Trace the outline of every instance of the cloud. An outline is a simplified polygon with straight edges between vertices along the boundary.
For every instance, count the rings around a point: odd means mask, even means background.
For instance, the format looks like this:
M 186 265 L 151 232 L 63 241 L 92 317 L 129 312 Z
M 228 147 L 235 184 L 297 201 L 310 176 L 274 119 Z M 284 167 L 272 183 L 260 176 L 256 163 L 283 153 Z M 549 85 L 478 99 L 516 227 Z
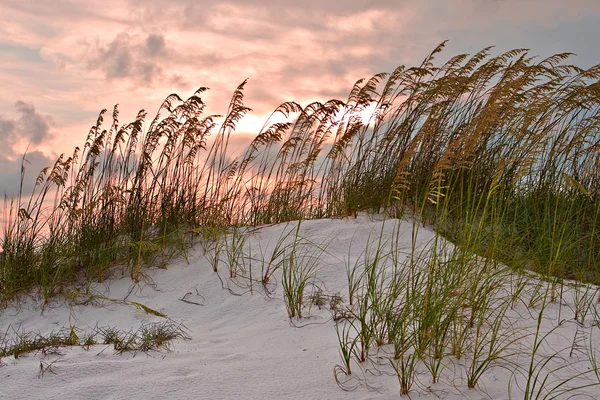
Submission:
M 530 55 L 542 58 L 558 53 L 567 52 L 575 52 L 579 56 L 568 61 L 584 68 L 600 63 L 600 59 L 597 52 L 590 51 L 594 46 L 594 39 L 600 32 L 600 2 L 593 0 L 580 0 L 576 2 L 577 6 L 566 6 L 564 2 L 559 0 L 533 0 L 516 2 L 512 0 L 477 2 L 473 0 L 457 0 L 438 4 L 432 1 L 426 3 L 424 11 L 431 19 L 437 21 L 435 33 L 439 40 L 449 39 L 447 47 L 440 59 L 446 59 L 458 53 L 473 53 L 487 46 L 496 46 L 491 53 L 498 54 L 517 48 L 530 48 Z
M 20 100 L 13 105 L 19 117 L 18 119 L 8 119 L 0 116 L 0 157 L 12 156 L 13 150 L 13 146 L 20 142 L 27 142 L 27 144 L 39 145 L 44 141 L 51 138 L 53 135 L 50 130 L 50 128 L 53 122 L 51 117 L 37 113 L 33 104 L 24 102 Z
M 52 118 L 49 116 L 44 116 L 37 113 L 33 105 L 19 100 L 15 103 L 15 107 L 20 116 L 17 125 L 17 130 L 21 135 L 21 137 L 30 139 L 33 144 L 39 144 L 43 141 L 51 137 L 50 126 L 52 123 Z
M 9 194 L 13 194 L 19 189 L 23 148 L 35 147 L 42 144 L 54 136 L 51 130 L 53 122 L 50 116 L 39 114 L 35 109 L 34 105 L 18 100 L 14 106 L 18 118 L 7 118 L 0 116 L 0 172 L 0 192 Z M 30 175 L 37 175 L 42 168 L 51 164 L 52 160 L 39 150 L 32 150 L 27 153 L 25 164 L 28 174 L 26 190 L 30 190 L 34 178 Z
M 157 34 L 150 34 L 146 39 L 146 50 L 149 56 L 152 57 L 159 55 L 160 53 L 164 51 L 166 46 L 164 36 Z
M 99 70 L 103 72 L 108 80 L 124 78 L 130 78 L 139 83 L 152 84 L 153 80 L 165 78 L 166 74 L 161 64 L 168 56 L 165 39 L 161 34 L 149 34 L 145 38 L 141 35 L 131 35 L 127 33 L 119 33 L 110 43 L 103 45 L 97 43 L 92 49 L 87 61 L 87 67 L 91 70 Z
M 0 158 L 0 168 L 3 172 L 0 176 L 0 195 L 5 195 L 11 196 L 17 194 L 21 183 L 21 167 L 25 167 L 25 174 L 23 182 L 23 193 L 27 194 L 31 193 L 36 178 L 42 169 L 53 164 L 54 161 L 38 150 L 26 153 L 24 160 L 21 155 L 21 157 L 13 160 L 4 158 Z
M 314 1 L 308 2 L 315 6 L 308 7 L 269 1 L 233 1 L 218 3 L 203 1 L 185 1 L 170 3 L 151 1 L 122 3 L 121 7 L 130 9 L 128 22 L 112 35 L 94 36 L 79 34 L 87 49 L 83 57 L 72 57 L 73 66 L 82 60 L 87 71 L 100 72 L 109 84 L 125 85 L 132 92 L 139 92 L 145 88 L 174 88 L 163 92 L 163 96 L 174 90 L 192 89 L 198 86 L 208 86 L 217 90 L 211 93 L 211 97 L 217 96 L 217 113 L 228 100 L 230 87 L 250 77 L 249 93 L 254 88 L 265 86 L 283 100 L 279 93 L 295 91 L 293 99 L 306 103 L 316 99 L 323 100 L 334 94 L 345 94 L 356 80 L 381 71 L 381 61 L 392 57 L 399 45 L 404 46 L 398 39 L 408 29 L 413 14 L 407 7 L 388 2 L 376 2 L 371 6 L 359 1 L 345 2 L 343 10 Z M 281 101 L 272 104 L 260 98 L 252 107 L 266 113 Z M 54 50 L 67 51 L 67 41 L 55 46 Z M 77 47 L 70 38 L 68 49 Z M 54 59 L 67 59 L 55 55 Z M 404 57 L 410 52 L 402 51 Z
M 3 147 L 0 147 L 1 152 L 2 148 L 6 149 L 5 145 L 11 144 L 15 137 L 15 130 L 16 132 L 15 125 L 16 125 L 15 121 L 3 119 L 0 116 L 0 144 Z

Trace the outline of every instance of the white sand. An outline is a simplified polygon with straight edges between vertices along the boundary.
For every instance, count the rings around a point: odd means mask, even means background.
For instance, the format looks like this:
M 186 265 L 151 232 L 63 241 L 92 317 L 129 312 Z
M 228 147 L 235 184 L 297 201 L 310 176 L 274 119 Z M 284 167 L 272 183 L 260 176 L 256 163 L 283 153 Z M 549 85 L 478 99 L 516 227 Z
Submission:
M 336 384 L 333 374 L 334 366 L 340 363 L 338 340 L 330 311 L 313 307 L 307 317 L 294 323 L 302 328 L 291 326 L 282 298 L 280 273 L 276 274 L 278 284 L 270 299 L 259 289 L 252 294 L 229 282 L 225 264 L 220 266 L 219 274 L 234 292 L 245 293 L 239 297 L 223 289 L 220 279 L 212 270 L 199 245 L 190 251 L 189 262 L 177 261 L 164 270 L 156 269 L 147 272 L 154 284 L 142 283 L 136 285 L 127 277 L 95 285 L 94 291 L 108 298 L 138 301 L 186 325 L 191 340 L 174 340 L 172 352 L 131 353 L 115 354 L 112 346 L 97 344 L 88 350 L 78 347 L 64 349 L 61 355 L 28 354 L 19 358 L 5 357 L 0 368 L 0 398 L 5 399 L 264 399 L 385 399 L 399 397 L 399 385 L 391 367 L 385 362 L 377 369 L 384 373 L 374 374 L 356 364 L 354 375 L 365 383 L 353 391 L 344 391 Z M 31 298 L 0 312 L 0 331 L 11 337 L 13 329 L 44 334 L 69 326 L 69 321 L 83 331 L 92 332 L 95 326 L 135 330 L 142 324 L 162 320 L 130 306 L 106 302 L 103 306 L 77 305 L 71 309 L 64 303 L 51 304 L 43 309 Z M 354 262 L 366 248 L 369 236 L 373 238 L 379 234 L 382 223 L 361 214 L 357 219 L 304 221 L 301 227 L 301 235 L 317 243 L 327 242 L 327 252 L 322 255 L 317 276 L 327 293 L 341 292 L 347 300 L 346 257 Z M 420 367 L 411 398 L 486 398 L 497 399 L 508 398 L 508 383 L 515 368 L 504 361 L 485 373 L 477 389 L 468 389 L 464 372 L 468 357 L 459 361 L 449 358 L 441 383 L 432 386 L 426 368 Z M 540 351 L 546 355 L 563 348 L 561 363 L 576 363 L 549 378 L 547 385 L 589 368 L 584 341 L 598 347 L 599 332 L 590 322 L 580 327 L 573 321 L 573 312 L 567 301 L 561 308 L 561 319 L 566 319 Z M 258 256 L 260 247 L 265 253 L 272 249 L 284 229 L 292 229 L 293 223 L 260 228 L 250 238 L 253 256 Z M 534 328 L 538 310 L 520 305 L 513 316 L 521 325 Z M 543 332 L 557 325 L 558 302 L 549 304 L 543 324 Z M 401 247 L 409 252 L 411 240 L 411 222 L 403 222 Z M 421 227 L 418 242 L 423 245 L 434 237 L 433 231 Z M 600 387 L 587 388 L 588 398 L 600 398 Z M 523 398 L 522 391 L 513 383 L 512 398 Z M 529 359 L 522 355 L 514 359 L 527 369 Z M 578 344 L 571 358 L 568 353 L 575 337 Z M 42 376 L 39 365 L 54 362 Z M 387 221 L 385 231 L 391 232 L 393 221 Z M 187 294 L 186 299 L 201 305 L 179 301 Z M 593 383 L 596 375 L 588 374 L 589 382 Z M 533 338 L 529 336 L 521 341 L 528 344 Z

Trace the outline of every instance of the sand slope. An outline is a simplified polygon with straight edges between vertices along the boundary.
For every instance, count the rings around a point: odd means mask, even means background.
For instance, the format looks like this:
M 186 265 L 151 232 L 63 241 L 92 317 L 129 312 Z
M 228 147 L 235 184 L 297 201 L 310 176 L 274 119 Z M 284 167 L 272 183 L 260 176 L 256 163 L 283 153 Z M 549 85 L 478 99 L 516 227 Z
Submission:
M 155 269 L 148 272 L 149 282 L 134 284 L 127 276 L 94 285 L 93 292 L 108 298 L 138 301 L 186 325 L 190 340 L 175 340 L 172 352 L 130 353 L 116 354 L 111 346 L 98 344 L 87 350 L 79 347 L 66 349 L 59 355 L 30 354 L 19 358 L 7 357 L 0 368 L 0 397 L 8 399 L 162 399 L 379 399 L 398 398 L 398 383 L 389 365 L 356 367 L 357 383 L 366 383 L 351 391 L 343 391 L 334 380 L 333 369 L 340 361 L 335 325 L 330 310 L 313 307 L 305 312 L 310 316 L 290 323 L 283 301 L 279 274 L 270 296 L 259 285 L 250 293 L 245 280 L 230 281 L 224 263 L 219 270 L 219 275 L 213 272 L 199 245 L 191 250 L 188 258 L 169 265 L 167 270 Z M 59 301 L 42 309 L 34 300 L 26 300 L 0 312 L 0 331 L 10 338 L 14 329 L 45 333 L 69 326 L 69 321 L 79 329 L 90 332 L 97 326 L 136 330 L 141 324 L 162 320 L 128 305 L 110 302 L 72 306 Z M 320 257 L 318 275 L 319 285 L 329 294 L 340 292 L 347 299 L 346 259 L 356 260 L 382 229 L 382 221 L 361 214 L 357 219 L 344 219 L 305 221 L 301 224 L 300 235 L 317 243 L 326 243 L 326 251 Z M 431 385 L 426 370 L 420 367 L 412 398 L 508 398 L 508 383 L 514 368 L 500 363 L 485 374 L 477 389 L 468 390 L 459 365 L 469 360 L 453 361 L 449 359 L 441 384 Z M 566 294 L 560 317 L 566 320 L 542 349 L 547 353 L 571 346 L 576 336 L 579 344 L 570 358 L 567 350 L 564 356 L 569 362 L 581 360 L 576 366 L 582 372 L 590 367 L 582 344 L 584 340 L 597 346 L 599 334 L 593 337 L 594 327 L 576 325 Z M 248 244 L 255 258 L 270 251 L 284 232 L 295 228 L 292 223 L 259 228 L 251 234 Z M 549 305 L 542 329 L 547 331 L 557 326 L 558 302 Z M 538 315 L 524 307 L 512 317 L 522 319 L 522 326 L 534 327 Z M 406 220 L 401 227 L 403 241 L 398 245 L 409 251 L 411 242 L 411 222 Z M 418 244 L 425 246 L 435 235 L 430 229 L 420 228 Z M 40 375 L 40 364 L 55 361 L 50 370 Z M 600 389 L 593 387 L 582 393 L 600 396 Z M 394 221 L 386 221 L 383 232 L 391 232 Z M 522 397 L 520 389 L 513 385 L 513 399 Z M 558 372 L 560 377 L 576 373 L 570 368 Z M 522 365 L 527 366 L 530 360 L 520 355 Z M 377 364 L 378 357 L 374 352 L 371 359 Z M 533 339 L 524 335 L 523 342 Z M 231 289 L 223 289 L 222 281 Z

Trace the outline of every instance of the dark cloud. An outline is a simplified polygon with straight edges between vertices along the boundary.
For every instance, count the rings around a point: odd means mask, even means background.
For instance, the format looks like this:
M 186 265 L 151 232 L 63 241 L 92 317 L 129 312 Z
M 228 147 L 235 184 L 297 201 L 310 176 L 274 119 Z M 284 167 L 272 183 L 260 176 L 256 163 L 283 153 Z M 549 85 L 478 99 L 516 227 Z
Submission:
M 51 136 L 50 129 L 50 124 L 52 123 L 52 119 L 48 116 L 41 115 L 36 112 L 33 104 L 21 101 L 17 101 L 15 107 L 20 117 L 17 124 L 17 129 L 22 138 L 29 138 L 33 144 L 39 144 L 43 141 Z
M 170 79 L 169 75 L 165 71 L 162 65 L 168 58 L 168 51 L 164 36 L 160 34 L 149 34 L 144 38 L 137 35 L 131 35 L 127 33 L 120 33 L 108 44 L 104 46 L 96 45 L 92 50 L 87 62 L 88 68 L 92 70 L 101 70 L 109 80 L 127 78 L 133 79 L 138 84 L 151 85 L 155 80 Z
M 17 101 L 14 105 L 18 118 L 13 119 L 0 116 L 0 172 L 0 193 L 14 194 L 19 188 L 23 156 L 16 151 L 15 146 L 21 144 L 26 146 L 33 145 L 39 145 L 53 136 L 51 130 L 52 120 L 49 116 L 38 114 L 33 104 Z M 25 191 L 30 191 L 36 176 L 41 169 L 51 164 L 52 160 L 39 151 L 29 151 L 24 162 L 27 173 Z
M 171 75 L 168 81 L 169 84 L 176 87 L 186 90 L 188 90 L 192 88 L 192 86 L 190 82 L 180 74 L 175 73 Z
M 156 34 L 152 34 L 147 37 L 146 42 L 146 50 L 148 55 L 152 57 L 159 55 L 164 51 L 166 46 L 164 36 Z
M 14 144 L 20 141 L 25 142 L 28 144 L 38 145 L 52 136 L 50 129 L 52 122 L 51 117 L 37 113 L 33 104 L 24 102 L 19 100 L 14 105 L 16 111 L 19 116 L 18 120 L 0 117 L 0 159 L 3 157 L 12 156 L 12 148 Z
M 5 195 L 11 196 L 17 194 L 21 183 L 21 171 L 22 165 L 25 169 L 23 184 L 23 193 L 28 195 L 32 191 L 36 178 L 42 169 L 51 165 L 55 162 L 40 151 L 31 151 L 26 154 L 24 158 L 22 156 L 12 159 L 0 158 L 0 170 L 3 172 L 0 175 L 0 195 Z
M 0 148 L 0 153 L 2 150 L 2 148 L 6 148 L 6 145 L 11 144 L 15 137 L 15 128 L 16 124 L 15 121 L 11 120 L 4 119 L 0 116 L 0 145 L 2 145 Z

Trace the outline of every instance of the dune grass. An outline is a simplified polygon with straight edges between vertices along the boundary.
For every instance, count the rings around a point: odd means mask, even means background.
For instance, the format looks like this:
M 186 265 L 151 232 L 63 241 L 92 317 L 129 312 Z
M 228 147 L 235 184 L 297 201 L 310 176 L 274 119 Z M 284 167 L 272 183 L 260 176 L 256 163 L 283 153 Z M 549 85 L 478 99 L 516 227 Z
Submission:
M 360 211 L 412 217 L 413 246 L 405 259 L 394 250 L 386 252 L 382 236 L 354 265 L 348 260 L 348 307 L 336 317 L 342 364 L 336 367 L 336 378 L 342 387 L 355 372 L 354 364 L 368 363 L 374 350 L 391 347 L 389 363 L 397 376 L 401 394 L 408 394 L 418 382 L 417 368 L 426 368 L 433 384 L 443 379 L 451 363 L 464 362 L 468 388 L 476 388 L 481 377 L 492 367 L 512 365 L 514 356 L 521 354 L 522 328 L 510 317 L 518 308 L 539 309 L 540 322 L 547 302 L 562 299 L 565 278 L 576 280 L 574 313 L 577 323 L 600 322 L 594 303 L 600 278 L 600 65 L 584 70 L 567 63 L 569 52 L 538 60 L 522 48 L 493 56 L 489 47 L 473 55 L 459 54 L 438 67 L 433 63 L 444 47 L 442 43 L 417 67 L 395 69 L 355 83 L 345 101 L 316 102 L 303 107 L 291 101 L 278 106 L 241 156 L 232 156 L 229 142 L 238 122 L 250 109 L 243 104 L 244 82 L 238 86 L 224 116 L 206 114 L 201 88 L 185 101 L 175 94 L 168 96 L 149 124 L 143 109 L 132 123 L 120 124 L 116 106 L 107 125 L 103 110 L 82 147 L 40 172 L 32 194 L 21 192 L 4 200 L 0 261 L 0 298 L 5 301 L 32 291 L 47 301 L 74 283 L 98 281 L 119 270 L 139 282 L 148 267 L 165 268 L 171 259 L 187 256 L 188 247 L 200 240 L 215 272 L 225 263 L 229 279 L 248 282 L 269 292 L 276 272 L 281 273 L 284 299 L 290 319 L 301 317 L 308 298 L 317 305 L 316 295 L 305 290 L 314 283 L 317 257 L 298 252 L 298 229 L 282 234 L 272 253 L 256 258 L 243 252 L 248 238 L 244 227 L 325 217 L 352 216 Z M 540 347 L 546 338 L 539 325 L 528 353 L 531 368 L 515 374 L 515 385 L 523 384 L 527 398 L 565 394 L 563 385 L 544 393 L 545 368 L 558 354 L 538 359 Z M 426 249 L 416 247 L 418 231 L 423 224 L 433 226 L 438 236 Z M 252 262 L 260 264 L 260 271 L 252 272 Z
M 189 339 L 186 327 L 171 320 L 141 325 L 137 330 L 133 330 L 128 332 L 109 327 L 97 327 L 93 332 L 84 334 L 77 334 L 75 329 L 52 332 L 46 335 L 23 332 L 13 328 L 13 332 L 8 332 L 0 339 L 0 357 L 13 356 L 15 359 L 30 353 L 39 352 L 45 355 L 61 355 L 61 349 L 67 347 L 80 346 L 87 349 L 98 344 L 112 345 L 115 353 L 120 354 L 127 352 L 135 353 L 140 352 L 148 353 L 154 351 L 170 351 L 173 339 Z M 5 339 L 11 333 L 12 339 Z
M 184 255 L 200 229 L 281 222 L 293 220 L 350 215 L 362 210 L 383 211 L 396 216 L 408 211 L 424 222 L 433 224 L 444 236 L 481 254 L 519 268 L 590 282 L 599 282 L 599 153 L 598 118 L 600 65 L 584 70 L 566 63 L 568 52 L 538 61 L 521 48 L 491 58 L 489 47 L 472 56 L 459 54 L 440 66 L 434 66 L 434 57 L 444 48 L 442 43 L 418 67 L 399 67 L 390 74 L 382 73 L 356 83 L 345 102 L 338 100 L 301 106 L 290 101 L 274 110 L 272 124 L 268 121 L 243 154 L 234 158 L 229 155 L 229 142 L 237 123 L 250 109 L 243 104 L 244 82 L 236 89 L 224 118 L 204 114 L 203 87 L 186 100 L 174 94 L 166 98 L 154 119 L 147 124 L 144 109 L 131 124 L 120 124 L 116 106 L 107 125 L 103 110 L 89 132 L 84 145 L 39 173 L 32 196 L 21 191 L 15 196 L 5 198 L 0 261 L 0 289 L 3 299 L 36 287 L 46 300 L 75 280 L 103 280 L 108 270 L 118 265 L 135 280 L 142 279 L 144 265 L 164 267 L 171 258 Z M 364 109 L 374 107 L 370 119 L 364 120 Z
M 413 248 L 404 254 L 393 238 L 400 236 L 400 226 L 407 227 L 401 220 L 384 222 L 394 224 L 392 237 L 377 237 L 347 273 L 349 286 L 354 288 L 353 300 L 348 299 L 343 318 L 335 323 L 342 363 L 334 367 L 335 380 L 343 390 L 354 390 L 361 386 L 370 387 L 366 377 L 393 374 L 397 376 L 400 395 L 422 394 L 438 390 L 442 393 L 452 392 L 468 397 L 468 391 L 475 390 L 485 396 L 487 387 L 479 385 L 481 378 L 491 374 L 498 376 L 498 370 L 507 370 L 509 378 L 504 378 L 510 398 L 559 398 L 592 393 L 599 385 L 597 360 L 592 337 L 600 326 L 596 304 L 586 303 L 588 321 L 582 319 L 580 303 L 596 293 L 590 286 L 574 281 L 557 284 L 555 279 L 528 271 L 513 269 L 493 260 L 477 256 L 474 252 L 446 241 L 437 233 L 430 242 L 417 244 L 413 238 Z M 567 331 L 570 324 L 577 327 L 569 345 L 557 347 L 556 339 Z M 559 309 L 558 316 L 546 311 L 551 302 Z M 415 239 L 421 226 L 419 221 L 413 221 L 412 227 Z

